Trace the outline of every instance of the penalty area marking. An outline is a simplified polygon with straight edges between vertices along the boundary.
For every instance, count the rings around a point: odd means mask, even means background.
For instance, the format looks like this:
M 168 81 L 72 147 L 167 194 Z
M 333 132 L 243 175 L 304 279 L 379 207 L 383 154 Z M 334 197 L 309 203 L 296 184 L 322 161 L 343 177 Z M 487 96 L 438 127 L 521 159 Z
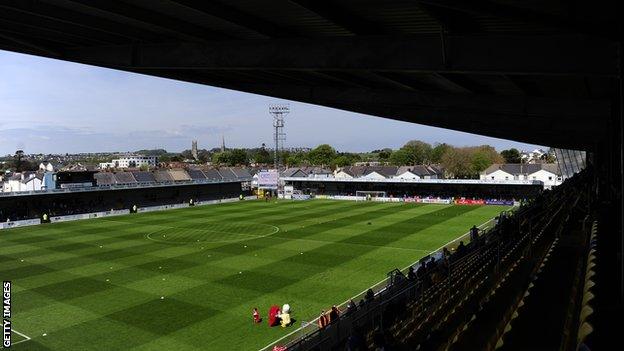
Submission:
M 18 342 L 13 342 L 10 344 L 15 345 L 31 340 L 31 339 L 33 339 L 28 336 L 14 329 L 11 329 L 11 333 L 12 332 L 25 338 L 24 340 L 16 341 Z
M 259 350 L 259 351 L 263 351 L 268 350 L 271 346 L 275 345 L 281 341 L 298 332 L 304 328 L 303 326 L 294 330 L 280 338 L 272 342 Z M 347 303 L 351 300 L 363 294 L 369 289 L 378 285 L 386 281 L 389 278 L 384 278 L 384 279 L 372 285 L 368 288 L 357 294 L 337 306 L 341 306 Z M 469 231 L 448 242 L 437 249 L 430 252 L 429 255 L 440 250 L 446 246 L 462 238 L 470 233 Z M 481 228 L 485 226 L 492 221 L 494 221 L 494 217 L 478 226 L 477 228 Z M 418 263 L 418 260 L 402 269 L 402 271 Z M 319 317 L 317 317 L 307 324 L 315 324 Z M 512 209 L 516 206 L 511 206 L 510 209 Z

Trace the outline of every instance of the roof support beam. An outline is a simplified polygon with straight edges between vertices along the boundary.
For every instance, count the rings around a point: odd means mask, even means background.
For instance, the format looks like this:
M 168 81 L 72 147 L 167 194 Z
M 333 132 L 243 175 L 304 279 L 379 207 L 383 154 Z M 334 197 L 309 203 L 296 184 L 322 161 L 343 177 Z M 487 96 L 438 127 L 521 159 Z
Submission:
M 228 22 L 266 36 L 274 38 L 285 37 L 291 37 L 296 36 L 292 29 L 285 29 L 281 28 L 275 24 L 255 16 L 248 14 L 228 5 L 214 1 L 196 0 L 174 0 L 174 2 L 207 15 L 221 19 Z
M 109 13 L 122 18 L 130 22 L 138 22 L 152 28 L 157 28 L 161 31 L 175 33 L 181 38 L 188 41 L 203 42 L 209 40 L 227 37 L 226 35 L 214 32 L 209 29 L 148 9 L 117 1 L 99 0 L 69 0 L 77 6 L 86 7 Z
M 441 54 L 441 38 L 437 36 L 388 37 L 305 39 L 278 39 L 270 40 L 167 44 L 147 44 L 70 48 L 65 51 L 65 59 L 86 63 L 118 68 L 157 69 L 248 70 L 310 70 L 416 72 L 500 74 L 520 74 L 613 76 L 617 75 L 617 48 L 613 42 L 566 35 L 521 37 L 500 35 L 495 37 L 471 36 L 450 36 L 445 39 L 448 47 L 444 63 Z
M 545 26 L 551 28 L 559 28 L 571 30 L 577 33 L 617 38 L 613 28 L 609 28 L 596 24 L 583 23 L 570 19 L 545 13 L 484 0 L 473 0 L 469 1 L 461 0 L 418 0 L 419 2 L 430 6 L 449 9 L 466 13 L 478 15 L 485 15 L 513 20 L 525 23 L 531 23 Z
M 40 18 L 47 20 L 38 24 L 43 25 L 48 21 L 55 22 L 61 25 L 68 25 L 71 31 L 76 30 L 88 35 L 98 36 L 98 34 L 91 34 L 93 31 L 110 36 L 116 37 L 116 41 L 127 39 L 137 40 L 160 41 L 168 38 L 163 38 L 163 35 L 158 36 L 154 33 L 132 26 L 125 25 L 121 26 L 117 23 L 104 19 L 58 6 L 51 5 L 43 1 L 37 0 L 26 1 L 20 0 L 5 0 L 0 3 L 0 9 L 3 11 L 17 11 Z
M 361 18 L 359 18 L 353 14 L 349 13 L 343 9 L 333 0 L 289 0 L 298 5 L 343 28 L 354 34 L 361 35 L 376 35 L 389 34 L 386 29 L 377 24 Z

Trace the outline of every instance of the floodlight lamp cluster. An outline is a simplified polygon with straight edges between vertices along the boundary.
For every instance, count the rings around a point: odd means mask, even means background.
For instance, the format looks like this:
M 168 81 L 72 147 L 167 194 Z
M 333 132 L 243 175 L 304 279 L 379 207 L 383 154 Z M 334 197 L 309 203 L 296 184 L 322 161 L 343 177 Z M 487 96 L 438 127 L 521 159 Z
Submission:
M 273 114 L 288 114 L 290 109 L 288 105 L 270 105 L 269 108 L 269 112 Z

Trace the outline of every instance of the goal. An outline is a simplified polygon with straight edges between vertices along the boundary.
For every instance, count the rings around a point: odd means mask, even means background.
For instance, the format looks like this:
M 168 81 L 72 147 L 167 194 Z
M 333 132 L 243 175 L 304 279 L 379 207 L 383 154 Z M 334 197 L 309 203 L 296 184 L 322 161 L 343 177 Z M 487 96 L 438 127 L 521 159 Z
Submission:
M 373 198 L 378 197 L 386 197 L 386 192 L 384 191 L 356 191 L 356 201 L 372 201 Z

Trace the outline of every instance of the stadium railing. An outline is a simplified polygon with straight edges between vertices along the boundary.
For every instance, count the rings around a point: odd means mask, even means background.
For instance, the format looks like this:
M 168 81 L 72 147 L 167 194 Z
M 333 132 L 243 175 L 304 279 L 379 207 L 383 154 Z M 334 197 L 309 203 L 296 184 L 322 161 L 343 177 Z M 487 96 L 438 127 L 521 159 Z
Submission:
M 399 300 L 408 299 L 413 300 L 418 294 L 421 300 L 425 299 L 425 291 L 420 283 L 403 286 L 392 280 L 397 276 L 389 274 L 386 278 L 350 298 L 337 306 L 341 312 L 351 314 L 350 318 L 340 318 L 339 322 L 321 330 L 318 326 L 318 317 L 312 320 L 304 321 L 300 327 L 283 337 L 262 348 L 261 350 L 269 350 L 278 345 L 284 345 L 290 350 L 297 350 L 305 344 L 305 349 L 310 349 L 310 343 L 317 344 L 332 343 L 348 334 L 353 330 L 353 326 L 370 323 L 376 323 L 389 304 Z M 425 257 L 432 257 L 439 258 L 443 256 L 443 249 L 455 250 L 460 241 L 469 242 L 470 232 L 468 232 L 433 251 Z M 352 299 L 357 304 L 362 300 L 366 301 L 366 295 L 369 289 L 373 291 L 375 304 L 366 303 L 353 313 L 348 311 L 347 306 Z M 455 269 L 474 259 L 476 250 L 468 255 L 453 262 L 450 266 L 450 272 L 456 275 Z M 481 238 L 487 237 L 495 227 L 497 223 L 497 219 L 492 219 L 479 226 L 482 231 Z M 421 258 L 398 271 L 403 277 L 407 276 L 410 267 L 417 269 L 420 265 Z M 430 289 L 429 294 L 434 293 Z

